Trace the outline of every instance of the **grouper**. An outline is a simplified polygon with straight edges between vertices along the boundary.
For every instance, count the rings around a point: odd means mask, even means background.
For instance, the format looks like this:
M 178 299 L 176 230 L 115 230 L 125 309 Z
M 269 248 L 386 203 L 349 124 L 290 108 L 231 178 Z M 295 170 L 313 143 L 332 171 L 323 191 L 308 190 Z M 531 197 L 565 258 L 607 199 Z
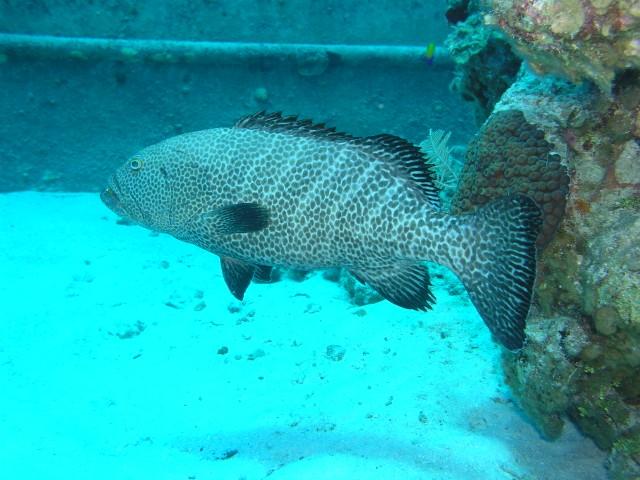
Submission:
M 165 233 L 219 255 L 224 280 L 233 295 L 240 300 L 254 277 L 268 275 L 272 266 L 308 270 L 341 266 L 394 304 L 409 309 L 428 310 L 434 302 L 426 261 L 436 262 L 451 269 L 462 282 L 478 312 L 499 343 L 512 350 L 523 347 L 525 324 L 531 302 L 536 266 L 536 239 L 541 227 L 541 211 L 531 198 L 520 195 L 505 196 L 469 214 L 454 216 L 442 210 L 430 160 L 418 148 L 402 138 L 387 134 L 364 137 L 356 137 L 295 117 L 263 112 L 242 118 L 232 128 L 217 128 L 178 135 L 146 148 L 134 155 L 113 174 L 100 198 L 114 212 L 148 228 Z

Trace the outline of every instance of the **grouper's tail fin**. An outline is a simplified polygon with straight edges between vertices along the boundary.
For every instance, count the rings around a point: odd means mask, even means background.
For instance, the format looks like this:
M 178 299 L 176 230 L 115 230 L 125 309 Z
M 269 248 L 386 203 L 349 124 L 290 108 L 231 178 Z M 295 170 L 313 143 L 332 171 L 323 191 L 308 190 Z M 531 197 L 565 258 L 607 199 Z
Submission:
M 526 319 L 530 307 L 536 272 L 536 241 L 542 225 L 542 214 L 540 209 L 531 198 L 521 195 L 513 195 L 499 199 L 484 206 L 468 217 L 474 240 L 470 245 L 471 251 L 462 256 L 462 261 L 455 263 L 456 273 L 463 283 L 474 305 L 493 334 L 509 350 L 518 350 L 524 345 Z

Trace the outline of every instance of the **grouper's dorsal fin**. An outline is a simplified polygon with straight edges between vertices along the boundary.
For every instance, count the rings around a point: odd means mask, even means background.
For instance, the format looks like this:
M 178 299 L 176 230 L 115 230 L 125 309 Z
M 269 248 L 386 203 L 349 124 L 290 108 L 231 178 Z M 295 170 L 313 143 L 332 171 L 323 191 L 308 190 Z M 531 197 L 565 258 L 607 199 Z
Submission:
M 439 190 L 434 181 L 433 166 L 419 148 L 402 138 L 389 134 L 381 134 L 357 139 L 357 143 L 367 150 L 376 158 L 390 162 L 397 166 L 401 175 L 405 176 L 408 181 L 422 192 L 431 205 L 439 209 L 441 204 Z
M 315 124 L 310 120 L 301 120 L 296 116 L 283 116 L 280 112 L 268 113 L 263 111 L 242 118 L 235 124 L 235 128 L 246 129 L 252 129 L 299 136 L 319 138 L 324 140 L 345 142 L 364 150 L 374 159 L 389 162 L 398 167 L 397 172 L 406 179 L 409 184 L 423 193 L 427 202 L 436 208 L 440 209 L 440 200 L 438 189 L 435 184 L 431 165 L 420 149 L 402 138 L 388 134 L 384 134 L 367 137 L 355 137 L 345 133 L 338 132 L 333 128 L 329 128 L 322 124 Z
M 295 116 L 283 116 L 281 112 L 267 113 L 262 111 L 255 114 L 246 116 L 239 120 L 234 126 L 235 128 L 261 130 L 270 132 L 287 134 L 305 137 L 312 137 L 338 141 L 351 141 L 356 139 L 347 133 L 337 132 L 335 128 L 330 128 L 321 123 L 319 124 L 314 123 L 310 120 L 302 120 Z

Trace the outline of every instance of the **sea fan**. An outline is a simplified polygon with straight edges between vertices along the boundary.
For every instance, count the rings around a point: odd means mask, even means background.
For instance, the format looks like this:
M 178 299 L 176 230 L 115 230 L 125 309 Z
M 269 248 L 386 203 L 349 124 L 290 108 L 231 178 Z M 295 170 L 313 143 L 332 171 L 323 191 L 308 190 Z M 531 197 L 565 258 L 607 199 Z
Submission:
M 449 191 L 454 190 L 457 186 L 460 167 L 459 161 L 450 155 L 450 149 L 447 144 L 452 132 L 446 132 L 442 130 L 430 130 L 427 139 L 420 144 L 420 147 L 433 163 L 435 168 L 436 178 L 436 183 L 441 191 Z

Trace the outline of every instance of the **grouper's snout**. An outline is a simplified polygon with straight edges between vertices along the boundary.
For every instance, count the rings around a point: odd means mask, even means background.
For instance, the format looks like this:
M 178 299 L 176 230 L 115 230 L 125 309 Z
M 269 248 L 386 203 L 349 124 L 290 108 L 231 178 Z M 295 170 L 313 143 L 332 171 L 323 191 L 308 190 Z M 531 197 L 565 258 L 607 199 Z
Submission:
M 107 187 L 101 192 L 100 197 L 104 204 L 110 209 L 119 215 L 123 215 L 123 210 L 120 202 L 116 194 L 111 187 Z

